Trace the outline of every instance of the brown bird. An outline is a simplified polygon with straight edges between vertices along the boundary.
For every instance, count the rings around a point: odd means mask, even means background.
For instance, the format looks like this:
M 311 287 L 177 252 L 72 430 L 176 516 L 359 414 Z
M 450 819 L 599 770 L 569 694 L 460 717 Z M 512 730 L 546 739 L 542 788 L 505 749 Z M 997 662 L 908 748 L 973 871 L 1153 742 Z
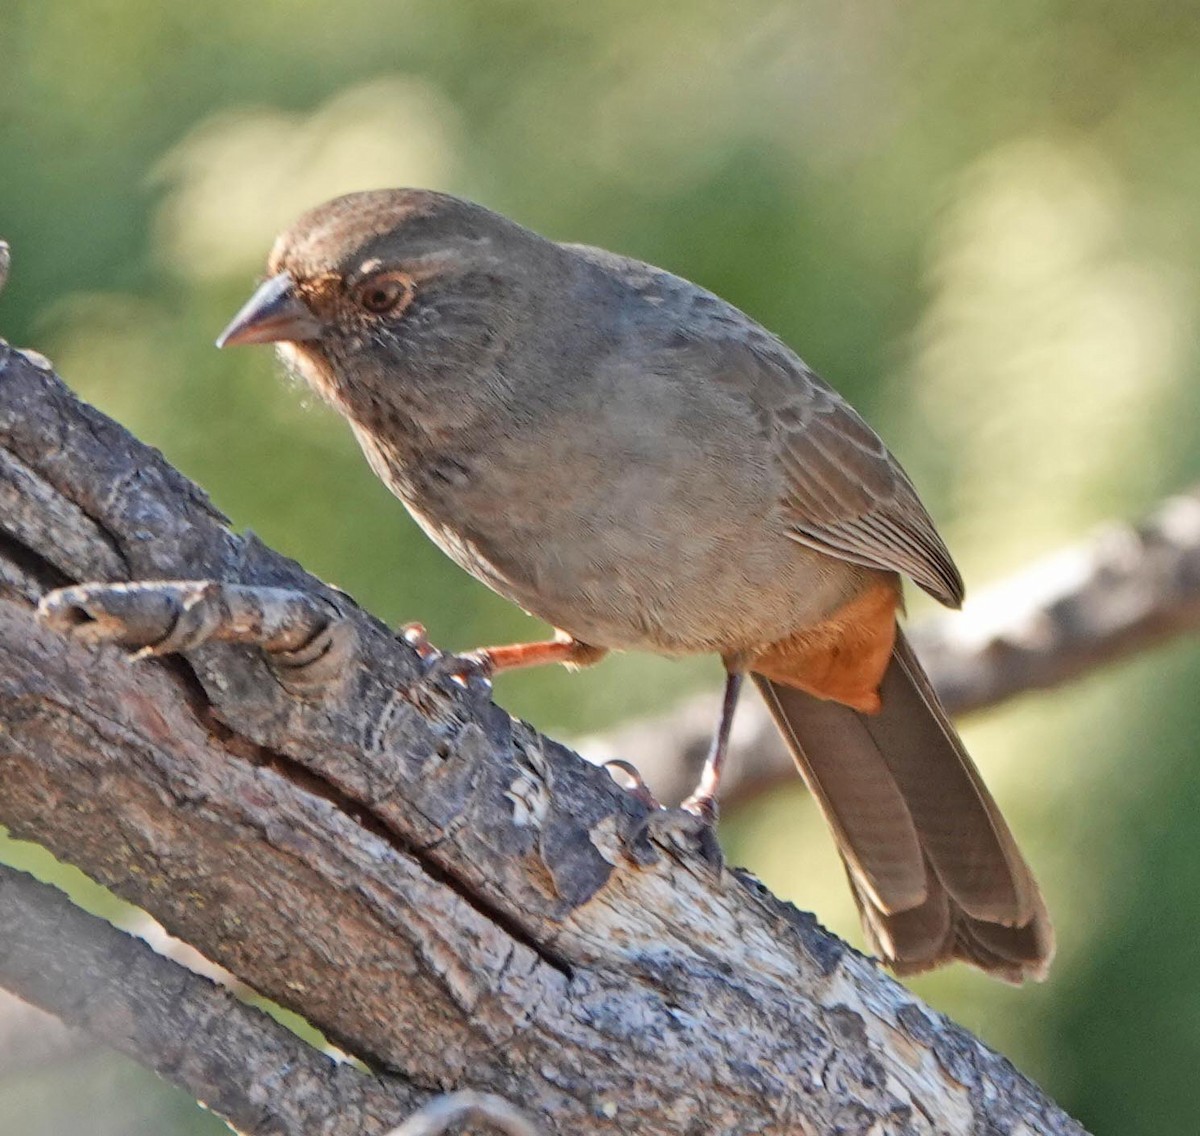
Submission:
M 833 832 L 872 946 L 899 973 L 917 972 L 958 957 L 1009 981 L 1043 977 L 1054 951 L 1053 932 L 1039 889 L 1007 826 L 897 625 L 903 573 L 948 607 L 963 599 L 962 578 L 906 474 L 871 428 L 782 342 L 721 298 L 661 269 L 598 249 L 555 243 L 475 204 L 426 190 L 385 190 L 342 196 L 303 215 L 274 245 L 265 282 L 232 321 L 217 344 L 277 343 L 284 360 L 347 418 L 371 466 L 453 561 L 559 631 L 555 640 L 476 651 L 477 664 L 495 670 L 552 662 L 591 664 L 610 650 L 643 649 L 668 655 L 716 652 L 728 671 L 723 711 L 702 780 L 684 807 L 710 821 L 742 679 L 752 675 Z

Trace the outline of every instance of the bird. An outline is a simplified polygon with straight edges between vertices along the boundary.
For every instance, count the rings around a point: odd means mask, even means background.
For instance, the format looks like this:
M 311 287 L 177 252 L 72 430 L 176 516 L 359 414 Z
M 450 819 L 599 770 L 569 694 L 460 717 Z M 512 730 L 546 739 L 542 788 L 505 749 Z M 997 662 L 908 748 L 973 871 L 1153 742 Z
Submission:
M 721 714 L 700 782 L 681 807 L 711 826 L 733 717 L 746 676 L 757 686 L 837 844 L 871 949 L 899 975 L 916 973 L 958 959 L 1012 983 L 1044 978 L 1054 953 L 1054 932 L 1038 883 L 899 625 L 903 576 L 951 609 L 963 604 L 963 579 L 909 477 L 872 428 L 786 344 L 729 302 L 680 276 L 625 256 L 580 244 L 558 243 L 474 202 L 425 189 L 383 189 L 344 195 L 310 209 L 279 235 L 269 256 L 265 279 L 219 337 L 218 346 L 271 343 L 286 365 L 346 419 L 369 464 L 437 546 L 473 576 L 556 630 L 548 641 L 479 649 L 466 657 L 486 673 L 547 663 L 591 665 L 611 651 L 644 650 L 671 657 L 717 654 L 727 672 Z

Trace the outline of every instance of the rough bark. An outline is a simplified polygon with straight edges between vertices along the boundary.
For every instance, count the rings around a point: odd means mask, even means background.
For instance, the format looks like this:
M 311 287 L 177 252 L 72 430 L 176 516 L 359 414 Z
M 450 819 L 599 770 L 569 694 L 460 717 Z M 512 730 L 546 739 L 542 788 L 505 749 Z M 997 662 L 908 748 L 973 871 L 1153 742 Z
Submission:
M 969 599 L 963 611 L 930 618 L 910 630 L 911 641 L 948 709 L 955 715 L 983 710 L 1026 692 L 1049 689 L 1174 637 L 1200 633 L 1200 487 L 1167 499 L 1140 524 L 1110 524 L 1083 543 L 1065 548 Z M 663 801 L 677 801 L 690 792 L 701 769 L 715 722 L 717 694 L 693 697 L 662 716 L 627 725 L 609 734 L 578 740 L 580 753 L 598 763 L 623 754 L 638 754 L 640 774 Z M 721 796 L 725 806 L 735 805 L 796 776 L 794 766 L 763 705 L 747 698 L 739 709 L 735 736 Z
M 715 864 L 686 836 L 647 824 L 647 807 L 577 756 L 449 679 L 430 687 L 416 651 L 363 611 L 251 537 L 232 534 L 201 492 L 114 423 L 78 401 L 37 359 L 0 346 L 0 823 L 80 867 L 256 990 L 303 1015 L 346 1051 L 368 1063 L 397 1102 L 393 1125 L 421 1095 L 461 1088 L 496 1094 L 515 1102 L 549 1133 L 1082 1132 L 1011 1066 L 750 877 Z M 256 647 L 217 642 L 134 663 L 124 649 L 67 638 L 36 620 L 33 606 L 48 589 L 83 580 L 182 579 L 300 592 L 344 624 L 353 645 L 339 680 L 316 695 L 291 688 Z M 229 1066 L 270 1064 L 274 1034 L 229 1026 L 216 1011 L 198 1024 Z M 303 1130 L 269 1107 L 238 1124 L 247 1132 L 349 1132 L 333 1092 L 324 1119 L 310 1108 Z M 162 1072 L 210 1102 L 220 1096 L 182 1055 Z M 0 985 L 24 981 L 0 958 Z M 50 993 L 24 988 L 30 999 L 52 1009 Z M 170 1011 L 127 1004 L 131 1017 Z M 281 1063 L 272 1091 L 289 1092 Z M 49 967 L 56 941 L 48 931 L 43 948 Z

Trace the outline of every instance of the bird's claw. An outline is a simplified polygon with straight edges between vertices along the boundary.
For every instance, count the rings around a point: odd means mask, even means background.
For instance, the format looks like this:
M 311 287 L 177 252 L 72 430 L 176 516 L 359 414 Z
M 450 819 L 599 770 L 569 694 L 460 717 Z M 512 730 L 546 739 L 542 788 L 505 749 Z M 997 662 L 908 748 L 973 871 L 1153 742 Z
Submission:
M 623 759 L 610 759 L 603 762 L 602 766 L 618 784 L 648 808 L 654 810 L 661 810 L 663 807 L 633 764 Z
M 449 694 L 446 684 L 451 684 L 476 697 L 489 698 L 491 693 L 493 667 L 486 653 L 470 652 L 461 654 L 443 653 L 430 643 L 424 626 L 418 623 L 410 623 L 401 628 L 400 634 L 404 641 L 415 650 L 422 665 L 421 676 L 409 687 L 408 695 L 424 713 L 433 714 L 444 705 Z
M 419 657 L 423 660 L 439 653 L 429 640 L 426 628 L 421 622 L 411 622 L 403 625 L 399 630 L 399 637 L 407 644 L 415 650 Z
M 634 765 L 622 759 L 609 759 L 602 765 L 624 789 L 650 810 L 629 840 L 628 851 L 631 858 L 641 867 L 656 862 L 659 854 L 655 846 L 669 843 L 682 851 L 695 850 L 710 867 L 717 871 L 723 867 L 723 858 L 715 831 L 717 815 L 716 803 L 711 796 L 695 792 L 677 808 L 667 808 L 660 803 Z
M 459 654 L 434 652 L 431 656 L 423 657 L 426 664 L 423 680 L 436 685 L 447 679 L 469 691 L 475 689 L 491 694 L 493 668 L 490 660 L 485 654 L 473 652 Z

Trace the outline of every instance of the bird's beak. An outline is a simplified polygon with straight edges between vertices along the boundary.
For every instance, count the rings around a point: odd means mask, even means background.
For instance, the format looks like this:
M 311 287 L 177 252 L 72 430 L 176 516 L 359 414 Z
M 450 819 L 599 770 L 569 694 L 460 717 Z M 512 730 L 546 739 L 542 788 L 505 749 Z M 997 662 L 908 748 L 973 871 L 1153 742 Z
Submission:
M 293 281 L 287 273 L 281 273 L 264 282 L 238 312 L 216 341 L 216 347 L 221 348 L 226 346 L 290 341 L 297 342 L 319 338 L 323 326 L 304 301 L 297 295 Z

